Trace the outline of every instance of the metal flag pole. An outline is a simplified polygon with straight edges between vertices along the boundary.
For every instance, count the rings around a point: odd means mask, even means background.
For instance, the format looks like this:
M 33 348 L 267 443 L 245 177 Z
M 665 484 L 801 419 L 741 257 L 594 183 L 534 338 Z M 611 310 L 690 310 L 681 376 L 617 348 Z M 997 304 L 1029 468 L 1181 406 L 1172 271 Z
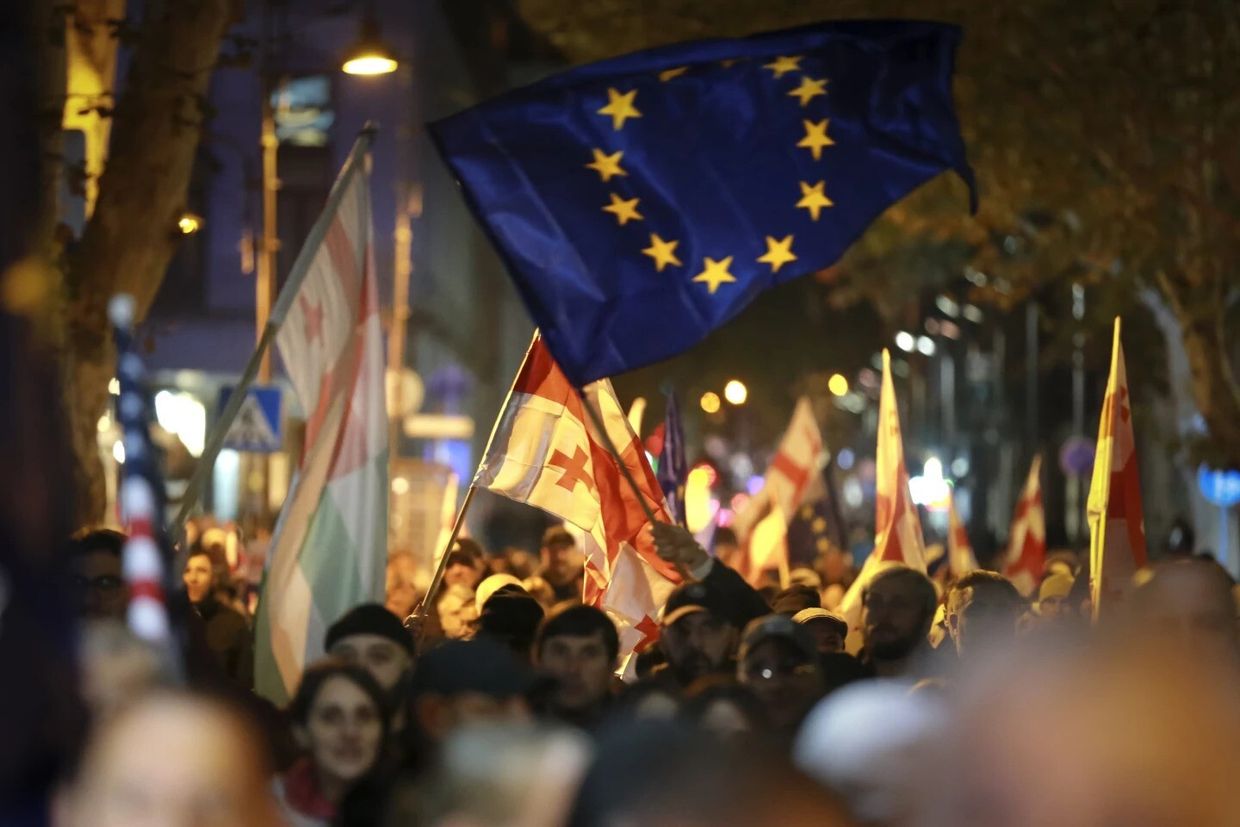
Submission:
M 278 332 L 305 277 L 353 176 L 363 164 L 373 142 L 378 126 L 369 121 L 360 132 L 330 192 L 325 206 L 309 233 L 291 269 L 287 280 L 269 316 L 261 337 L 227 403 L 213 427 L 182 498 L 179 510 L 167 528 L 170 542 L 175 545 L 182 539 L 185 522 L 200 500 L 208 477 L 229 430 L 245 399 L 247 391 L 258 374 L 271 343 Z

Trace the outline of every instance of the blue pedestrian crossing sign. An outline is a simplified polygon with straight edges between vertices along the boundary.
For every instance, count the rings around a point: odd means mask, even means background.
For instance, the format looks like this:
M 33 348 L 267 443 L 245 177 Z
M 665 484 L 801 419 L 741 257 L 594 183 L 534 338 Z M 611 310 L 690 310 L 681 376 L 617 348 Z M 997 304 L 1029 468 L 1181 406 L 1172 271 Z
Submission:
M 274 453 L 282 449 L 281 414 L 281 389 L 277 386 L 249 387 L 243 402 L 225 437 L 223 447 L 239 451 L 261 453 Z M 219 411 L 223 411 L 236 387 L 226 386 L 220 390 Z

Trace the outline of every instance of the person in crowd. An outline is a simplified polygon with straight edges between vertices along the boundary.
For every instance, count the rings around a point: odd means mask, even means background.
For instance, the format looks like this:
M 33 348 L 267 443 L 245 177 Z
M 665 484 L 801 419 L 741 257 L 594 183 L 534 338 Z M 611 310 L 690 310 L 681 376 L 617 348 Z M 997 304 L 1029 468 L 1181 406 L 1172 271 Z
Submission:
M 580 781 L 592 756 L 590 741 L 574 730 L 526 723 L 484 725 L 464 728 L 447 739 L 435 763 L 425 774 L 397 783 L 379 827 L 406 827 L 410 825 L 469 825 L 473 827 L 534 827 L 563 824 Z
M 791 616 L 794 622 L 804 627 L 815 641 L 816 648 L 820 655 L 844 652 L 848 629 L 847 621 L 839 614 L 820 608 L 806 608 Z
M 366 603 L 353 608 L 328 628 L 324 641 L 325 650 L 329 655 L 366 670 L 379 685 L 385 696 L 387 705 L 394 715 L 395 729 L 403 726 L 402 706 L 399 702 L 406 694 L 413 668 L 413 639 L 397 617 L 377 603 Z
M 680 714 L 682 719 L 702 730 L 713 734 L 723 740 L 748 739 L 765 734 L 769 726 L 769 719 L 765 706 L 752 690 L 734 680 L 720 676 L 711 676 L 700 680 L 688 689 Z
M 253 683 L 253 648 L 250 630 L 245 618 L 233 608 L 218 599 L 216 591 L 217 568 L 212 554 L 204 549 L 197 549 L 187 558 L 182 577 L 188 599 L 204 622 L 207 645 L 223 673 L 238 686 L 249 688 Z
M 449 585 L 445 583 L 434 597 L 435 609 L 443 634 L 450 639 L 466 639 L 472 635 L 473 626 L 478 616 L 474 591 L 459 583 Z
M 924 574 L 904 565 L 890 564 L 872 577 L 862 593 L 862 618 L 863 646 L 860 659 L 879 677 L 908 677 L 914 679 L 924 677 L 926 653 L 929 649 L 928 636 L 938 600 L 933 584 Z
M 547 616 L 538 629 L 533 651 L 536 666 L 556 682 L 548 699 L 546 712 L 560 721 L 589 730 L 596 726 L 608 712 L 613 700 L 612 690 L 613 676 L 617 666 L 619 639 L 615 624 L 604 612 L 592 606 L 577 604 L 564 604 Z
M 417 605 L 419 597 L 414 580 L 416 573 L 416 565 L 412 554 L 406 551 L 399 551 L 391 554 L 388 559 L 385 576 L 385 607 L 402 621 L 412 613 Z
M 108 529 L 83 529 L 69 540 L 67 557 L 69 561 L 72 582 L 78 599 L 79 615 L 84 618 L 124 621 L 128 602 L 128 590 L 122 573 L 122 551 L 126 538 L 122 532 Z
M 621 721 L 671 721 L 677 717 L 681 708 L 680 688 L 669 686 L 669 683 L 657 676 L 640 678 L 636 682 L 629 685 L 620 692 L 613 707 L 611 719 Z M 720 679 L 732 680 L 719 675 Z
M 804 609 L 821 608 L 821 597 L 817 589 L 808 585 L 794 584 L 776 594 L 771 604 L 773 612 L 791 617 Z
M 64 827 L 282 827 L 283 823 L 270 792 L 271 769 L 263 739 L 244 715 L 221 701 L 180 691 L 154 690 L 137 697 L 98 724 L 86 745 L 75 775 L 65 785 L 57 803 L 55 822 Z
M 480 582 L 475 590 L 475 607 L 479 616 L 480 616 L 486 603 L 494 594 L 506 588 L 510 590 L 514 588 L 521 591 L 525 591 L 522 581 L 515 576 L 507 573 L 497 573 L 488 576 Z
M 742 552 L 737 535 L 733 529 L 726 527 L 717 527 L 712 538 L 712 553 L 715 558 L 725 565 L 735 569 L 741 565 Z
M 454 731 L 463 726 L 477 723 L 526 721 L 531 716 L 527 697 L 537 686 L 533 677 L 505 645 L 486 639 L 467 641 L 446 641 L 422 654 L 411 683 L 410 702 L 413 720 L 408 732 L 412 739 L 406 751 L 407 758 L 423 760 Z
M 304 756 L 275 780 L 275 796 L 289 827 L 313 827 L 331 824 L 347 794 L 382 768 L 390 730 L 388 697 L 370 672 L 357 665 L 331 658 L 310 665 L 305 671 L 298 689 L 286 712 Z
M 1133 598 L 1134 610 L 1153 636 L 1171 641 L 1184 650 L 1214 661 L 1240 666 L 1240 628 L 1236 620 L 1237 609 L 1232 594 L 1234 583 L 1227 571 L 1212 559 L 1180 557 L 1154 566 L 1145 582 L 1140 585 Z
M 789 574 L 789 582 L 790 586 L 806 586 L 813 590 L 819 594 L 819 602 L 821 598 L 820 593 L 823 585 L 821 576 L 814 569 L 802 566 L 791 570 Z
M 1039 586 L 1038 597 L 1033 609 L 1037 619 L 1037 626 L 1041 628 L 1058 628 L 1073 624 L 1076 618 L 1069 599 L 1075 578 L 1071 574 L 1056 572 L 1047 576 Z
M 824 694 L 825 688 L 815 644 L 807 630 L 786 616 L 775 614 L 754 620 L 745 628 L 739 651 L 736 676 L 740 683 L 753 691 L 763 705 L 776 734 L 790 736 L 808 711 Z
M 969 572 L 954 582 L 947 595 L 945 616 L 946 626 L 959 657 L 968 657 L 985 647 L 1009 645 L 1016 637 L 1018 622 L 1024 609 L 1024 602 L 1012 582 L 998 573 L 979 569 Z
M 628 723 L 604 735 L 579 790 L 565 827 L 613 827 L 617 825 L 641 825 L 645 827 L 842 827 L 853 824 L 835 797 L 792 766 L 783 754 L 747 741 L 728 742 L 681 722 Z
M 562 524 L 547 528 L 543 536 L 540 551 L 541 564 L 537 574 L 549 584 L 554 594 L 556 602 L 568 600 L 581 600 L 583 592 L 584 559 L 573 537 Z
M 531 650 L 539 624 L 543 621 L 545 613 L 541 604 L 517 585 L 505 585 L 496 591 L 486 600 L 476 623 L 475 638 L 488 638 L 506 645 L 521 662 L 529 664 L 531 658 Z
M 470 538 L 457 538 L 448 557 L 444 572 L 443 581 L 446 587 L 460 586 L 471 592 L 475 589 L 488 573 L 486 556 L 481 546 Z

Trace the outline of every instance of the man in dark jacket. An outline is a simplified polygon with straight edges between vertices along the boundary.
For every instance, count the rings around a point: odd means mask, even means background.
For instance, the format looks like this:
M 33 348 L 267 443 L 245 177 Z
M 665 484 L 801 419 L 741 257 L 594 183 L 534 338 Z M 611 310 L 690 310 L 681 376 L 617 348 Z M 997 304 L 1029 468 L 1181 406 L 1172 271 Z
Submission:
M 195 610 L 204 622 L 207 645 L 221 670 L 238 686 L 249 690 L 253 684 L 253 654 L 251 632 L 245 619 L 240 613 L 218 601 L 214 595 L 215 579 L 212 555 L 206 550 L 194 551 L 187 560 L 183 575 L 187 595 Z

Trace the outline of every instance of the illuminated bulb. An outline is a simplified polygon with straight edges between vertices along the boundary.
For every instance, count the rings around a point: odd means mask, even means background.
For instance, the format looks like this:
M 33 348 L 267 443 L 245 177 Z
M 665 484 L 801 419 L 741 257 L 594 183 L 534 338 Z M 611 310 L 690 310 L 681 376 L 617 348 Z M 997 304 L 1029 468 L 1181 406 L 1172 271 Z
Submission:
M 734 379 L 729 381 L 725 386 L 724 393 L 725 399 L 730 403 L 738 406 L 742 405 L 746 402 L 748 393 L 747 388 L 743 382 Z
M 834 396 L 841 397 L 848 393 L 849 389 L 849 384 L 847 378 L 841 374 L 837 373 L 831 376 L 828 381 L 828 389 Z
M 700 406 L 705 413 L 712 414 L 718 412 L 721 406 L 720 396 L 712 391 L 708 391 L 701 396 L 700 401 Z

